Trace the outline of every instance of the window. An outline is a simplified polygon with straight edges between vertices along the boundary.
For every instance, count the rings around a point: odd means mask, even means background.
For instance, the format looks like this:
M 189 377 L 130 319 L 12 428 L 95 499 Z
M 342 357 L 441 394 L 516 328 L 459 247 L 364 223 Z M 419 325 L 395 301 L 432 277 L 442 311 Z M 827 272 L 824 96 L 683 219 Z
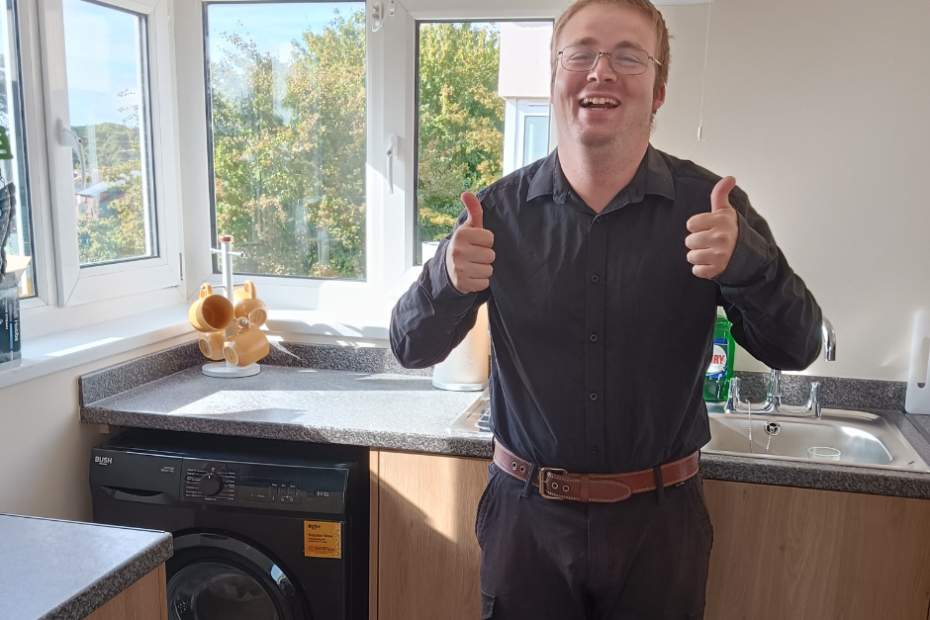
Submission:
M 476 192 L 498 180 L 500 176 L 548 154 L 548 92 L 549 88 L 548 47 L 552 24 L 548 22 L 494 22 L 418 23 L 417 176 L 416 263 L 420 264 L 431 256 L 438 241 L 449 233 L 462 210 L 460 194 L 465 191 Z M 539 96 L 531 113 L 522 98 Z M 509 110 L 519 102 L 519 118 Z
M 234 262 L 236 273 L 356 280 L 366 280 L 366 19 L 364 2 L 313 3 L 289 2 L 281 3 L 205 4 L 206 44 L 211 172 L 210 186 L 213 211 L 214 234 L 232 234 L 236 249 L 246 254 Z
M 69 306 L 180 286 L 181 275 L 180 230 L 179 221 L 180 197 L 177 179 L 177 133 L 173 99 L 168 0 L 111 0 L 106 3 L 83 0 L 42 0 L 47 145 L 56 266 L 57 306 Z
M 157 256 L 158 251 L 155 227 L 155 199 L 152 182 L 152 162 L 149 123 L 146 29 L 146 16 L 82 0 L 62 0 L 70 125 L 70 131 L 80 139 L 81 151 L 73 150 L 74 188 L 79 261 L 82 268 L 109 262 Z
M 31 222 L 30 195 L 28 189 L 27 162 L 23 121 L 23 104 L 20 78 L 19 43 L 17 37 L 17 20 L 16 6 L 13 0 L 6 0 L 4 9 L 0 13 L 0 171 L 4 183 L 12 182 L 16 188 L 15 199 L 16 205 L 6 233 L 8 237 L 5 249 L 11 263 L 18 259 L 21 263 L 24 257 L 32 258 L 34 245 Z M 19 283 L 19 294 L 22 299 L 36 295 L 35 265 L 30 262 Z

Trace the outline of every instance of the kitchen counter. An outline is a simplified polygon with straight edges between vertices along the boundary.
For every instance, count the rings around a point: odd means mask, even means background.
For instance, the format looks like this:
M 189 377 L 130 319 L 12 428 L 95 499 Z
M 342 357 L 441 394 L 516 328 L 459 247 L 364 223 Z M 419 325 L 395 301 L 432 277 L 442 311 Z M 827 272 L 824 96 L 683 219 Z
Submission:
M 172 555 L 172 539 L 170 534 L 154 531 L 39 518 L 0 514 L 0 617 L 4 620 L 78 620 L 87 616 L 164 562 Z
M 478 394 L 434 390 L 428 371 L 404 371 L 384 349 L 357 349 L 317 345 L 277 345 L 257 376 L 239 379 L 216 379 L 203 376 L 200 367 L 205 361 L 193 343 L 81 377 L 81 421 L 90 423 L 312 442 L 352 444 L 374 448 L 490 459 L 492 452 L 490 435 L 451 430 L 448 425 L 474 401 Z M 701 475 L 709 479 L 930 499 L 930 474 L 809 462 L 783 461 L 704 453 L 701 458 Z M 897 427 L 925 461 L 930 462 L 930 442 L 899 410 L 876 408 L 876 403 L 865 398 L 857 403 L 874 405 L 863 410 L 881 415 Z M 844 385 L 839 393 L 856 394 L 856 385 Z

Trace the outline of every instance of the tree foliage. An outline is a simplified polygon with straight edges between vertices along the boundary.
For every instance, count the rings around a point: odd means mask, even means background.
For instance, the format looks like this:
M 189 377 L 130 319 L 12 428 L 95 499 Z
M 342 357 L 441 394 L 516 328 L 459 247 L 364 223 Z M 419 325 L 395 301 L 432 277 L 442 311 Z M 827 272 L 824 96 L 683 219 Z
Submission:
M 95 147 L 97 182 L 106 184 L 110 191 L 119 195 L 118 199 L 105 203 L 94 216 L 79 212 L 77 218 L 79 259 L 81 264 L 90 264 L 142 256 L 146 256 L 145 222 L 142 169 L 139 144 L 139 130 L 137 125 L 106 122 L 92 126 Z M 80 137 L 86 141 L 89 136 L 89 126 L 74 127 Z M 89 156 L 90 147 L 85 147 L 85 156 Z M 79 163 L 75 161 L 75 172 L 80 170 Z M 135 123 L 136 119 L 127 119 L 127 123 Z
M 344 17 L 338 13 L 321 33 L 305 32 L 287 64 L 256 49 L 256 44 L 236 35 L 226 36 L 234 51 L 211 67 L 212 84 L 215 194 L 218 231 L 234 235 L 239 248 L 245 250 L 247 257 L 237 261 L 237 270 L 264 274 L 364 278 L 366 122 L 365 75 L 365 14 L 360 10 Z
M 449 233 L 462 209 L 460 194 L 465 191 L 475 191 L 496 181 L 502 173 L 504 102 L 497 94 L 499 66 L 499 32 L 491 26 L 479 26 L 467 23 L 423 24 L 420 29 L 419 80 L 418 194 L 419 236 L 421 241 L 437 240 Z

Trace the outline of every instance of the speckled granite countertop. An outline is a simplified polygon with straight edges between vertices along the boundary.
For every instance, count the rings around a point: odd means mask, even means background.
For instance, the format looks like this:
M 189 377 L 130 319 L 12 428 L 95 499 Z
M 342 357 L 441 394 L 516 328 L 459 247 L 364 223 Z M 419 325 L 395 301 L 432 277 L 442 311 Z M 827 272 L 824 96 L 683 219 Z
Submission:
M 260 375 L 236 380 L 207 378 L 200 372 L 204 359 L 190 344 L 81 377 L 81 421 L 90 423 L 313 442 L 352 444 L 376 448 L 486 458 L 491 456 L 491 436 L 449 429 L 450 423 L 472 403 L 478 394 L 439 391 L 432 387 L 429 371 L 404 371 L 385 350 L 279 343 L 263 363 Z M 702 476 L 713 479 L 930 499 L 930 474 L 872 468 L 712 454 L 701 455 Z M 889 382 L 825 379 L 825 405 L 877 413 L 896 426 L 924 460 L 930 464 L 930 420 L 922 433 L 900 410 L 903 403 L 903 385 Z M 786 378 L 786 394 L 799 393 L 811 378 Z
M 84 618 L 171 557 L 173 548 L 171 534 L 147 530 L 0 514 L 0 617 L 4 620 L 76 620 Z

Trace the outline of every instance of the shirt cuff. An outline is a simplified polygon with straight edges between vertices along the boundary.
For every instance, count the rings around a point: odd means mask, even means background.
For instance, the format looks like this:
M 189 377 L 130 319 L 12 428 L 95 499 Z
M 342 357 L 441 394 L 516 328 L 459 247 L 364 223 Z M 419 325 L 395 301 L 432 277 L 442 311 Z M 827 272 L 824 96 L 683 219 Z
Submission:
M 777 253 L 772 245 L 759 233 L 752 228 L 741 213 L 737 212 L 738 220 L 738 239 L 732 256 L 725 270 L 713 280 L 721 285 L 735 287 L 747 284 L 752 281 L 765 270 L 770 263 L 777 258 Z
M 467 306 L 471 304 L 477 293 L 460 293 L 453 285 L 448 275 L 446 264 L 446 248 L 449 242 L 444 239 L 439 245 L 433 258 L 426 263 L 423 272 L 427 279 L 423 284 L 429 295 L 434 301 L 450 303 L 461 302 Z

